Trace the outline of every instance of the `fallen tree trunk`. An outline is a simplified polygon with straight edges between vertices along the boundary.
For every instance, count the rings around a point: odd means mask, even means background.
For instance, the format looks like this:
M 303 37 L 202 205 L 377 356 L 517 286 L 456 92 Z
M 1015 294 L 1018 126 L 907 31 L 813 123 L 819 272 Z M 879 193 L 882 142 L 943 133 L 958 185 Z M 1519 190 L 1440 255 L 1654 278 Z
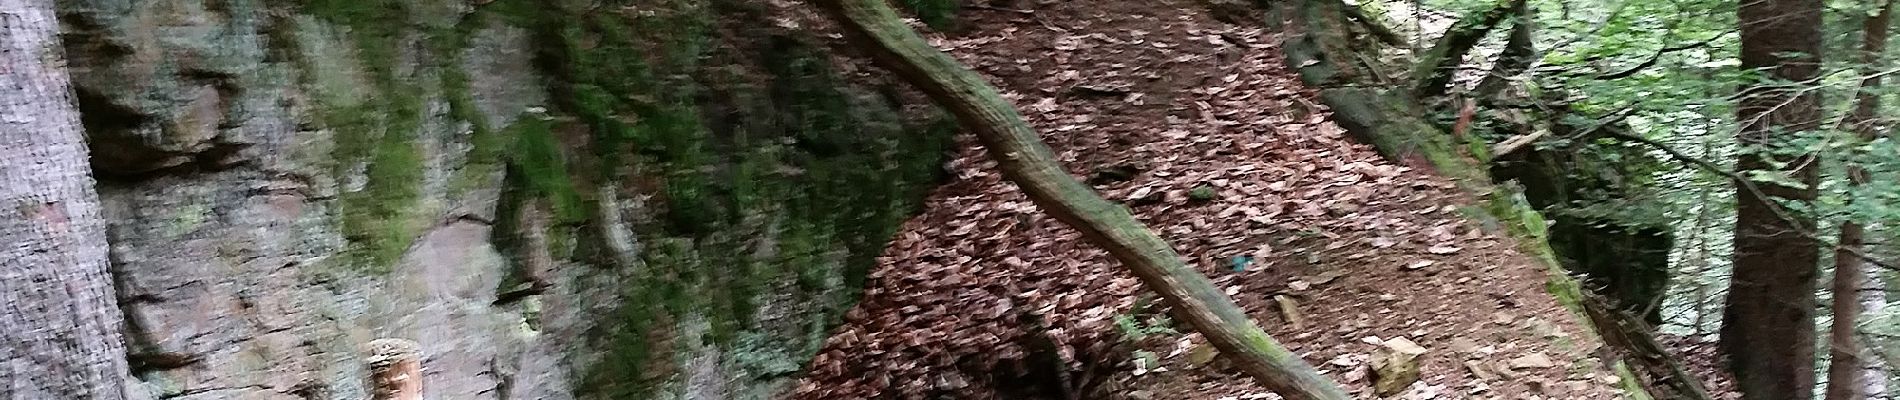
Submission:
M 1039 208 L 1082 233 L 1092 243 L 1107 250 L 1172 307 L 1176 315 L 1202 335 L 1237 366 L 1272 391 L 1292 400 L 1351 398 L 1342 389 L 1269 336 L 1207 278 L 1182 262 L 1181 257 L 1122 207 L 1105 199 L 1067 173 L 1049 148 L 1008 102 L 977 74 L 925 42 L 882 0 L 815 0 L 824 9 L 871 52 L 880 64 L 929 95 L 935 102 L 951 111 L 965 129 L 972 131 L 998 163 L 1004 176 L 1023 190 Z
M 1586 312 L 1609 348 L 1618 353 L 1621 359 L 1631 363 L 1631 374 L 1652 398 L 1691 400 L 1707 400 L 1715 398 L 1702 386 L 1701 381 L 1654 338 L 1655 330 L 1638 316 L 1619 311 L 1617 305 L 1597 295 L 1586 294 L 1583 300 Z

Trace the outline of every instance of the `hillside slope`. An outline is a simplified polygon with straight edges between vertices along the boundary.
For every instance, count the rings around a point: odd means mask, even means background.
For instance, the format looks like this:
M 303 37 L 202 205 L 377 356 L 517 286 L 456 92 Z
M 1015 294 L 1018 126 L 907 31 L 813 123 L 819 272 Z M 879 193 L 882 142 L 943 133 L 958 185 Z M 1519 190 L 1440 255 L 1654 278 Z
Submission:
M 1596 356 L 1592 334 L 1545 291 L 1545 267 L 1524 256 L 1495 223 L 1476 219 L 1466 196 L 1432 173 L 1392 164 L 1346 137 L 1282 63 L 1273 32 L 1221 22 L 1195 2 L 1110 0 L 967 9 L 959 30 L 934 42 L 985 75 L 1019 106 L 1074 173 L 1128 206 L 1224 288 L 1277 338 L 1362 396 L 1371 397 L 1366 364 L 1382 342 L 1402 337 L 1427 349 L 1421 360 L 1422 380 L 1402 395 L 1407 398 L 1617 398 L 1617 379 Z M 1000 178 L 975 143 L 965 140 L 951 163 L 956 179 L 931 195 L 925 214 L 909 221 L 870 274 L 864 298 L 827 342 L 798 388 L 797 398 L 1106 398 L 1169 399 L 1272 398 L 1244 377 L 1224 367 L 1194 335 L 1174 334 L 1138 284 L 1106 255 L 1034 208 L 1020 192 Z

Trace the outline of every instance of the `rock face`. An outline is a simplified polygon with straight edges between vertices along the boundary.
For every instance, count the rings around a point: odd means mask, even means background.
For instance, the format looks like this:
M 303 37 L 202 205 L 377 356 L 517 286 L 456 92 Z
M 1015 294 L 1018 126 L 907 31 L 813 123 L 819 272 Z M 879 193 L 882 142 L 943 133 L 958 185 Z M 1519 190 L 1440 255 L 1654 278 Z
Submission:
M 935 178 L 950 128 L 932 110 L 901 104 L 906 96 L 856 83 L 881 79 L 840 73 L 816 36 L 759 23 L 786 17 L 760 2 L 734 0 L 582 1 L 304 0 L 299 2 L 70 0 L 59 2 L 66 44 L 111 229 L 112 255 L 135 373 L 148 396 L 167 399 L 358 399 L 371 397 L 367 345 L 382 338 L 414 341 L 422 361 L 425 399 L 524 399 L 765 398 L 797 371 L 856 295 L 864 271 Z

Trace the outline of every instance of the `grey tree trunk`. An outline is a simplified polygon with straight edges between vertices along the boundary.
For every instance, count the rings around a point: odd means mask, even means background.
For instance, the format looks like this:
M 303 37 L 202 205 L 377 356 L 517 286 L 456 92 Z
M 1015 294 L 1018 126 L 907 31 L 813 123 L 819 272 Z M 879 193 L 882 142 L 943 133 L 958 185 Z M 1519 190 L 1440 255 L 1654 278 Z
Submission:
M 1867 344 L 1863 339 L 1861 343 L 1863 354 L 1861 369 L 1861 394 L 1867 399 L 1888 399 L 1887 384 L 1890 378 L 1888 371 L 1895 366 L 1885 364 L 1867 348 Z M 1882 288 L 1882 269 L 1870 264 L 1863 264 L 1861 268 L 1863 275 L 1861 280 L 1860 303 L 1862 315 L 1880 315 L 1887 305 L 1887 296 L 1885 290 L 1864 290 Z M 1870 224 L 1863 228 L 1870 232 L 1880 232 L 1878 225 Z
M 119 329 L 122 321 L 109 276 L 105 228 L 88 161 L 88 152 L 64 61 L 52 0 L 0 0 L 0 333 L 0 399 L 124 399 L 129 372 Z

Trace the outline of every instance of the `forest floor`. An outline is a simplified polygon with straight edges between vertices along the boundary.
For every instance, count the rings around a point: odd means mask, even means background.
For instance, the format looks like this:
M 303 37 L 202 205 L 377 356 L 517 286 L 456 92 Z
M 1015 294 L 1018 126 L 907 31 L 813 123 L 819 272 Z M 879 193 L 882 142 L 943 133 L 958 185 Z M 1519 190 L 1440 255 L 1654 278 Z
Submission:
M 1239 303 L 1276 338 L 1361 398 L 1372 398 L 1368 367 L 1370 356 L 1400 337 L 1423 347 L 1421 378 L 1397 399 L 1619 399 L 1619 378 L 1603 364 L 1591 334 L 1546 291 L 1547 271 L 1492 222 L 1475 219 L 1470 199 L 1439 175 L 1390 163 L 1346 136 L 1282 61 L 1278 33 L 1219 21 L 1198 3 L 1187 0 L 1015 1 L 1021 9 L 968 8 L 954 33 L 931 35 L 932 42 L 990 78 L 1044 136 L 1070 169 L 1112 200 L 1121 201 Z M 978 144 L 964 137 L 950 166 L 956 176 L 933 193 L 924 212 L 909 222 L 871 272 L 862 301 L 836 330 L 799 385 L 797 398 L 1277 399 L 1226 364 L 1190 329 L 1165 321 L 1165 309 L 1143 295 L 1142 285 L 1102 251 L 1038 210 L 1012 185 L 1003 181 Z

